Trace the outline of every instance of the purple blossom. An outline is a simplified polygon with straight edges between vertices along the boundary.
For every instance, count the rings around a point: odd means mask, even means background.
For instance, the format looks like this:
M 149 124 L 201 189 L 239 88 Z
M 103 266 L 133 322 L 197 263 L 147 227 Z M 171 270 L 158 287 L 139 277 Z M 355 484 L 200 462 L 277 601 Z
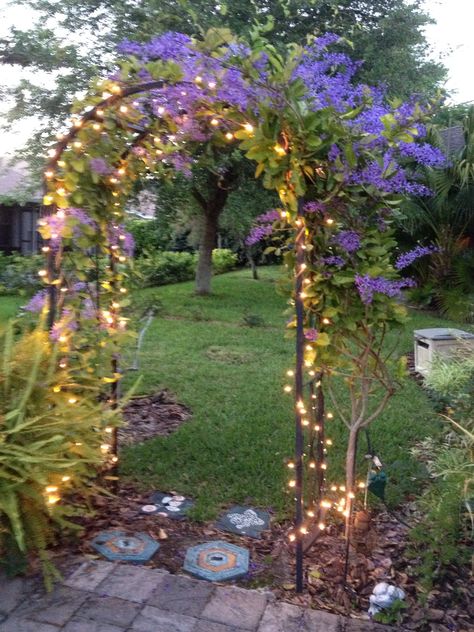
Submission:
M 327 208 L 325 204 L 321 202 L 315 201 L 310 201 L 304 204 L 304 212 L 310 214 L 320 213 L 324 214 L 327 210 Z
M 115 224 L 108 227 L 108 239 L 110 247 L 115 247 L 117 246 L 122 249 L 125 255 L 132 258 L 134 252 L 135 244 L 133 237 L 125 228 L 123 225 L 117 225 Z
M 266 225 L 256 226 L 252 228 L 249 234 L 245 240 L 245 244 L 248 246 L 251 246 L 261 241 L 273 233 L 273 228 L 271 224 Z
M 280 211 L 276 209 L 272 209 L 257 217 L 256 220 L 259 223 L 272 223 L 281 219 Z
M 50 337 L 53 342 L 58 342 L 62 336 L 77 330 L 78 328 L 78 324 L 74 316 L 74 314 L 71 308 L 64 308 L 62 312 L 60 320 L 56 322 L 53 326 L 50 331 Z
M 411 250 L 403 254 L 398 257 L 395 263 L 395 267 L 397 270 L 401 270 L 409 266 L 416 260 L 421 257 L 438 252 L 439 252 L 439 248 L 433 245 L 429 246 L 418 246 Z
M 313 342 L 317 340 L 319 333 L 316 329 L 312 328 L 305 330 L 304 336 L 306 340 Z
M 401 295 L 401 290 L 405 287 L 413 287 L 417 283 L 412 279 L 389 280 L 383 277 L 371 277 L 368 275 L 356 275 L 355 280 L 355 284 L 363 303 L 368 304 L 372 303 L 374 293 L 380 293 L 392 298 L 396 297 Z
M 346 231 L 342 231 L 334 237 L 334 242 L 344 250 L 348 253 L 352 253 L 358 250 L 361 244 L 360 237 L 356 232 L 347 230 Z
M 342 257 L 338 256 L 328 256 L 330 257 L 326 257 L 322 260 L 324 264 L 330 265 L 334 265 L 340 267 L 344 266 L 346 262 Z
M 419 164 L 431 167 L 440 168 L 445 166 L 447 162 L 446 157 L 441 150 L 427 143 L 417 143 L 413 142 L 411 143 L 401 142 L 398 146 L 401 157 L 409 158 L 416 160 Z
M 113 172 L 113 168 L 101 157 L 94 158 L 90 158 L 89 163 L 91 170 L 95 172 L 96 174 L 106 176 L 104 175 L 109 175 Z
M 47 290 L 41 290 L 35 294 L 25 306 L 24 309 L 30 312 L 41 312 L 45 306 L 47 298 Z

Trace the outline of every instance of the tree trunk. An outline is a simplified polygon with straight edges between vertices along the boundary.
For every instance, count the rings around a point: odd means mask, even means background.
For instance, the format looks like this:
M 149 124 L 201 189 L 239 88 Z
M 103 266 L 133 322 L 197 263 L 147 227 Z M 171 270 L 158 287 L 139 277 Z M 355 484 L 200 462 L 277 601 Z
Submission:
M 196 293 L 199 295 L 209 295 L 211 291 L 212 265 L 212 250 L 216 247 L 216 243 L 218 228 L 218 219 L 219 215 L 211 212 L 207 212 L 203 214 L 204 225 L 199 248 L 199 254 L 195 280 L 196 284 Z
M 246 250 L 247 259 L 249 263 L 251 270 L 252 274 L 252 278 L 255 280 L 259 279 L 257 267 L 255 260 L 253 256 L 250 248 L 246 248 L 245 250 Z
M 355 494 L 356 457 L 357 449 L 357 443 L 359 430 L 357 429 L 351 428 L 349 436 L 346 454 L 346 528 L 345 532 L 346 538 L 349 538 L 350 533 L 353 499 L 349 497 L 350 493 Z

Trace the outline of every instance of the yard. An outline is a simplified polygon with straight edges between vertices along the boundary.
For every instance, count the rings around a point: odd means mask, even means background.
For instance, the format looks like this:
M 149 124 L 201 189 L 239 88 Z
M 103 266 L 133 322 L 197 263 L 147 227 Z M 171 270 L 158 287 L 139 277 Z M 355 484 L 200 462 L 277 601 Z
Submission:
M 213 282 L 214 294 L 209 297 L 195 297 L 192 283 L 183 283 L 139 292 L 143 297 L 151 293 L 162 301 L 162 310 L 148 330 L 142 351 L 139 392 L 148 393 L 164 388 L 170 389 L 180 401 L 191 408 L 194 417 L 170 437 L 154 439 L 125 450 L 121 473 L 148 488 L 176 489 L 197 499 L 195 517 L 202 520 L 214 517 L 221 506 L 234 502 L 249 502 L 290 515 L 291 498 L 281 492 L 286 488 L 287 474 L 284 462 L 292 453 L 293 423 L 291 398 L 282 391 L 286 370 L 292 365 L 293 341 L 283 338 L 285 301 L 274 289 L 280 273 L 278 268 L 263 268 L 260 281 L 251 280 L 249 271 L 243 270 L 216 277 Z M 395 504 L 419 491 L 425 479 L 424 470 L 408 451 L 419 440 L 439 432 L 441 425 L 425 393 L 413 380 L 408 378 L 380 419 L 371 429 L 371 440 L 386 467 L 389 478 L 388 499 Z M 345 427 L 335 417 L 327 431 L 335 445 L 330 449 L 328 478 L 340 482 L 343 477 Z M 423 313 L 416 312 L 400 336 L 400 355 L 412 349 L 413 328 L 455 325 Z M 254 314 L 264 320 L 261 326 L 251 327 L 244 324 L 244 316 L 249 321 Z M 126 382 L 130 384 L 136 375 L 131 373 Z M 361 464 L 360 473 L 365 478 L 365 468 Z M 359 451 L 362 457 L 365 448 L 362 444 Z

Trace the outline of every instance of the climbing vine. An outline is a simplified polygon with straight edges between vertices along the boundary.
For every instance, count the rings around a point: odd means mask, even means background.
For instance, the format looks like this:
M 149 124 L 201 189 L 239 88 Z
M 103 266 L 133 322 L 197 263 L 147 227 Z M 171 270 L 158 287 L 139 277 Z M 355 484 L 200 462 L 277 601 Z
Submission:
M 305 456 L 306 433 L 315 431 L 307 412 L 314 403 L 305 399 L 304 383 L 313 383 L 312 400 L 323 382 L 329 386 L 335 374 L 343 376 L 349 386 L 352 408 L 347 414 L 333 397 L 336 411 L 348 425 L 352 438 L 378 414 L 393 393 L 396 384 L 382 346 L 386 329 L 403 321 L 404 311 L 396 300 L 404 284 L 392 264 L 393 239 L 390 228 L 390 216 L 405 193 L 428 193 L 411 175 L 410 163 L 438 164 L 443 157 L 421 140 L 429 108 L 413 103 L 387 103 L 381 91 L 352 83 L 357 66 L 343 51 L 343 40 L 329 34 L 303 47 L 293 46 L 282 56 L 255 31 L 250 43 L 238 39 L 225 30 L 211 30 L 201 42 L 178 33 L 167 33 L 144 44 L 124 42 L 119 51 L 126 56 L 113 76 L 95 83 L 86 98 L 76 104 L 70 122 L 50 151 L 46 174 L 45 214 L 40 223 L 48 265 L 41 271 L 51 338 L 60 344 L 62 361 L 72 365 L 84 350 L 90 355 L 86 374 L 78 373 L 77 380 L 87 398 L 86 377 L 113 387 L 106 406 L 115 406 L 120 378 L 119 355 L 126 334 L 126 263 L 133 247 L 123 225 L 125 203 L 136 181 L 152 174 L 168 179 L 177 169 L 187 176 L 195 165 L 208 165 L 220 179 L 214 155 L 239 150 L 256 163 L 256 175 L 266 188 L 277 191 L 282 205 L 257 228 L 261 235 L 276 231 L 286 252 L 284 260 L 292 276 L 290 329 L 296 331 L 296 363 L 293 383 L 285 388 L 294 395 L 296 448 L 290 489 L 296 499 L 296 520 L 289 538 L 297 542 L 297 590 L 302 590 L 302 542 L 316 516 L 319 529 L 324 529 L 324 516 L 304 504 L 303 484 L 305 467 L 318 470 L 322 486 L 330 437 L 316 435 L 317 451 Z M 355 491 L 354 466 L 348 449 L 348 475 L 336 506 L 349 518 Z M 116 461 L 116 439 L 107 449 Z

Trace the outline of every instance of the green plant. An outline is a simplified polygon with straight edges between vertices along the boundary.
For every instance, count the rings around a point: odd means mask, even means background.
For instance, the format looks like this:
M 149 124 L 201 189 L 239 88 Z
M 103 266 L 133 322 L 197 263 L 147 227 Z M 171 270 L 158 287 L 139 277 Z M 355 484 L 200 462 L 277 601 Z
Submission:
M 0 370 L 0 556 L 5 564 L 11 568 L 21 568 L 30 552 L 38 555 L 42 563 L 45 579 L 48 585 L 57 574 L 46 553 L 47 546 L 54 541 L 57 529 L 74 528 L 68 517 L 74 512 L 67 502 L 67 495 L 70 490 L 86 493 L 90 488 L 90 478 L 104 459 L 100 447 L 103 440 L 102 428 L 117 425 L 118 412 L 103 407 L 97 398 L 98 390 L 92 380 L 78 387 L 78 365 L 73 372 L 61 366 L 60 350 L 50 342 L 48 333 L 38 329 L 15 340 L 11 325 L 0 340 L 3 348 Z M 82 366 L 83 371 L 87 376 L 87 366 Z
M 410 532 L 415 554 L 419 559 L 418 571 L 421 583 L 428 592 L 441 577 L 449 564 L 467 562 L 469 541 L 474 537 L 474 517 L 470 503 L 473 495 L 474 477 L 474 359 L 469 355 L 457 360 L 451 360 L 441 357 L 436 358 L 425 384 L 443 399 L 449 416 L 443 417 L 451 425 L 442 442 L 425 443 L 422 449 L 417 448 L 418 454 L 422 453 L 427 467 L 433 479 L 433 483 L 419 502 L 423 515 L 421 522 Z
M 17 294 L 24 295 L 31 294 L 39 288 L 41 284 L 38 272 L 44 263 L 43 257 L 39 255 L 28 256 L 14 255 L 9 256 L 2 256 L 0 259 L 0 294 Z
M 407 609 L 407 605 L 406 602 L 400 599 L 397 599 L 389 606 L 385 608 L 381 611 L 377 613 L 373 617 L 375 621 L 386 624 L 395 624 L 400 623 L 403 615 L 403 611 Z
M 231 250 L 227 249 L 218 248 L 213 250 L 212 255 L 212 259 L 213 273 L 217 275 L 233 270 L 236 266 L 238 258 Z
M 242 319 L 242 325 L 249 327 L 263 327 L 265 324 L 265 320 L 261 315 L 253 313 L 245 313 Z

